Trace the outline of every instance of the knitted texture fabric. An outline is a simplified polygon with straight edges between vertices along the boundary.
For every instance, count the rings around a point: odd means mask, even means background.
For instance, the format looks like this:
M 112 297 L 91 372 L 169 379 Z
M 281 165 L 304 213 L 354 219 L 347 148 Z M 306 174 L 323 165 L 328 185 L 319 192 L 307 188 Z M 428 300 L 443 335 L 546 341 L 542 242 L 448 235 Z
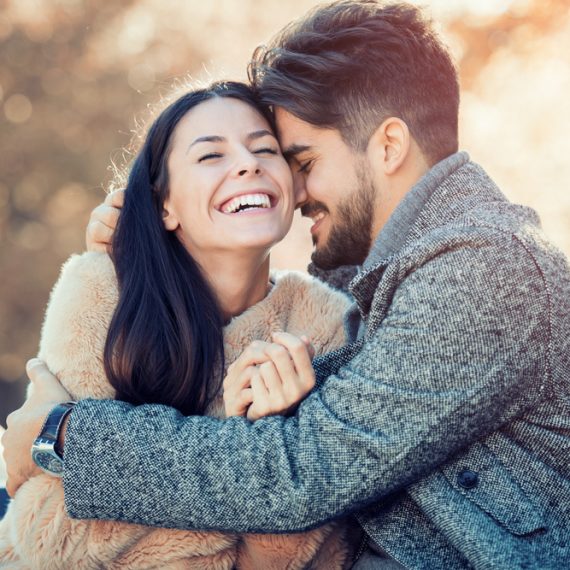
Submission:
M 291 532 L 313 528 L 349 512 L 355 513 L 372 542 L 409 569 L 557 569 L 570 567 L 570 274 L 566 258 L 545 239 L 534 211 L 509 203 L 482 168 L 465 158 L 438 181 L 399 248 L 387 256 L 370 260 L 349 286 L 363 324 L 358 344 L 329 366 L 325 374 L 319 374 L 320 386 L 300 405 L 294 418 L 266 418 L 252 425 L 242 419 L 187 418 L 164 406 L 133 407 L 121 402 L 85 400 L 72 413 L 66 443 L 65 497 L 69 512 L 76 518 L 118 519 L 158 526 L 238 531 Z M 163 482 L 165 470 L 173 475 Z
M 261 535 L 162 529 L 119 522 L 72 520 L 65 514 L 62 480 L 41 474 L 24 484 L 11 503 L 6 516 L 0 523 L 0 568 L 25 568 L 46 570 L 59 568 L 108 569 L 192 568 L 220 570 L 237 567 L 245 569 L 342 568 L 348 555 L 344 524 L 333 523 L 305 533 L 290 535 Z M 43 328 L 39 354 L 74 398 L 114 398 L 114 391 L 105 377 L 102 362 L 103 348 L 109 323 L 118 297 L 115 273 L 111 260 L 104 254 L 89 253 L 73 257 L 63 267 L 61 276 L 52 293 Z M 231 320 L 224 330 L 225 357 L 227 365 L 231 364 L 253 340 L 270 340 L 271 332 L 280 331 L 309 335 L 318 355 L 338 347 L 345 341 L 342 317 L 348 302 L 347 298 L 312 278 L 293 272 L 272 274 L 274 285 L 267 298 Z M 224 417 L 223 399 L 220 393 L 209 407 L 208 414 L 220 418 Z M 167 445 L 162 452 L 166 461 L 163 479 L 172 477 Z M 118 480 L 129 480 L 128 471 L 115 473 Z M 106 496 L 113 497 L 113 484 L 106 491 Z

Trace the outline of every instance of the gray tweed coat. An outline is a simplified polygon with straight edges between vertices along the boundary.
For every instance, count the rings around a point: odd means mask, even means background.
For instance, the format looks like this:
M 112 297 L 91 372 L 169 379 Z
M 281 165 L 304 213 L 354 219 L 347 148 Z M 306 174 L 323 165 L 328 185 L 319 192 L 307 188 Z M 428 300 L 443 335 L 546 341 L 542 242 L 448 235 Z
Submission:
M 375 544 L 408 568 L 555 569 L 570 568 L 570 274 L 566 258 L 545 240 L 533 211 L 509 203 L 482 169 L 462 154 L 454 167 L 441 176 L 397 250 L 386 256 L 374 255 L 349 286 L 362 320 L 359 340 L 315 363 L 320 386 L 303 402 L 294 418 L 271 417 L 252 424 L 238 417 L 223 421 L 205 417 L 185 418 L 172 409 L 159 406 L 134 407 L 116 401 L 82 401 L 72 414 L 65 446 L 65 497 L 72 517 L 118 519 L 158 526 L 250 532 L 286 532 L 310 528 L 352 511 Z

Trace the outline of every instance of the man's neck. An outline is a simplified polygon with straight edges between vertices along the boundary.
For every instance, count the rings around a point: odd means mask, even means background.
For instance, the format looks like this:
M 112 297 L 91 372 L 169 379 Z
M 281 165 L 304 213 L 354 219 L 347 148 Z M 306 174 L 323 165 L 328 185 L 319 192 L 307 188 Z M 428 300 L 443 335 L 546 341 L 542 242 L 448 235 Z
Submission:
M 382 192 L 378 192 L 377 199 L 372 236 L 374 241 L 404 198 L 412 189 L 425 175 L 430 170 L 430 166 L 426 161 L 422 153 L 418 150 L 409 154 L 397 172 L 390 176 L 386 177 L 381 184 Z
M 464 152 L 457 152 L 447 157 L 424 172 L 409 189 L 405 191 L 375 235 L 369 254 L 362 266 L 366 267 L 395 253 L 403 245 L 410 230 L 436 188 L 454 171 L 469 161 L 469 155 Z

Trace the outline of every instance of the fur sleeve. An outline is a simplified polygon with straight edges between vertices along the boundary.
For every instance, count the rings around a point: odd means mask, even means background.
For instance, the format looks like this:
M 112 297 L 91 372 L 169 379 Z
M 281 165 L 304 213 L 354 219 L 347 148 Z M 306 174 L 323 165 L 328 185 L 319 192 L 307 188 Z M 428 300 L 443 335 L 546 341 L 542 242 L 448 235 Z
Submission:
M 67 390 L 77 399 L 89 397 L 96 398 L 114 398 L 114 392 L 105 377 L 102 357 L 107 332 L 118 298 L 117 284 L 113 264 L 108 255 L 100 253 L 86 253 L 79 256 L 72 256 L 63 266 L 60 277 L 52 291 L 43 326 L 40 344 L 39 357 L 45 361 L 48 367 L 59 379 Z
M 234 564 L 236 538 L 229 534 L 151 528 L 122 522 L 72 519 L 66 513 L 62 480 L 43 474 L 32 478 L 19 489 L 0 525 L 0 568 L 39 568 L 43 570 L 75 568 L 94 569 L 102 568 L 126 570 L 145 567 L 194 568 L 229 570 Z M 107 254 L 87 253 L 79 256 L 72 256 L 63 266 L 60 277 L 51 294 L 42 330 L 39 355 L 74 398 L 114 398 L 114 392 L 105 376 L 102 357 L 107 332 L 118 298 L 117 286 L 113 264 Z

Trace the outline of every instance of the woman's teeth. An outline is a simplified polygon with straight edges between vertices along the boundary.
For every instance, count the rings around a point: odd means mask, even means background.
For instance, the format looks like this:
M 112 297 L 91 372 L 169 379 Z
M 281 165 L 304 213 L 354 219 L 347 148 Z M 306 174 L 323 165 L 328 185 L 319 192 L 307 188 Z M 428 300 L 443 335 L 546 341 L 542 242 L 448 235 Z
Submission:
M 269 196 L 265 194 L 253 194 L 249 195 L 245 195 L 239 196 L 231 200 L 222 207 L 222 212 L 228 214 L 234 213 L 240 209 L 257 208 L 270 208 L 271 204 Z

